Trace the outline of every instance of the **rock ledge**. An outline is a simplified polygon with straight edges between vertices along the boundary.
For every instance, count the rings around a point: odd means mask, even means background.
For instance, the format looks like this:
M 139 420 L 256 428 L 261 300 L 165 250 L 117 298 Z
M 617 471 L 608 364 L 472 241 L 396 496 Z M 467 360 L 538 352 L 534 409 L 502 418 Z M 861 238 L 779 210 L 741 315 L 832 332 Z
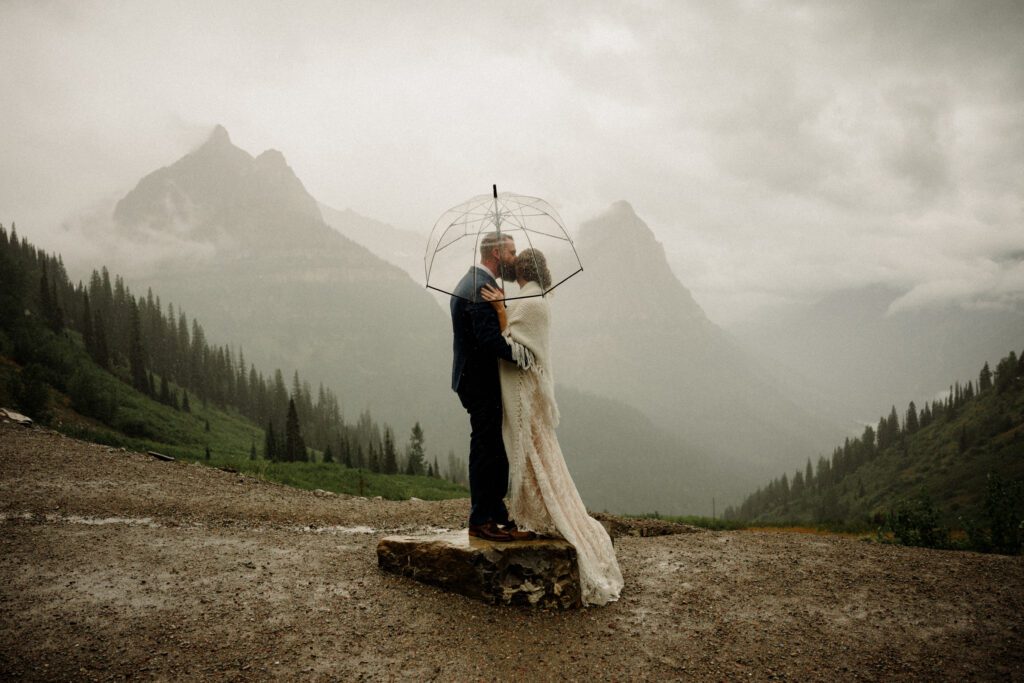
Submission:
M 495 543 L 469 537 L 466 529 L 439 534 L 420 536 L 389 536 L 381 539 L 377 548 L 378 564 L 381 569 L 409 577 L 492 604 L 566 609 L 581 606 L 581 595 L 575 549 L 563 540 L 546 539 L 506 543 Z

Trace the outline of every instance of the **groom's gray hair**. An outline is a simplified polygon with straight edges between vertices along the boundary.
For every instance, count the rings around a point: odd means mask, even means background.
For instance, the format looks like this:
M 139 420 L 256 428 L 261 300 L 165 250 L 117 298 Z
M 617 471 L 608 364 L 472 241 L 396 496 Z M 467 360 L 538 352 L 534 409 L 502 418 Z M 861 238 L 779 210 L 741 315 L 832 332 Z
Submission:
M 479 244 L 481 259 L 486 259 L 490 254 L 492 250 L 506 240 L 513 240 L 512 236 L 506 233 L 502 233 L 495 231 L 484 234 Z

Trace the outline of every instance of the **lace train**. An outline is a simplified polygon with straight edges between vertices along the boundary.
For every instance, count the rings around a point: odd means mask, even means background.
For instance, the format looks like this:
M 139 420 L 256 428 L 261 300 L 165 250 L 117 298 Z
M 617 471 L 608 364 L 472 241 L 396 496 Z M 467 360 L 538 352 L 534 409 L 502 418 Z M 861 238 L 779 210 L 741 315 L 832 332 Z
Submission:
M 511 480 L 508 506 L 510 514 L 521 529 L 562 537 L 576 549 L 580 574 L 583 601 L 587 604 L 603 605 L 618 598 L 624 582 L 609 535 L 600 523 L 588 515 L 567 467 L 555 431 L 559 413 L 554 404 L 551 378 L 545 376 L 542 368 L 522 370 L 508 363 L 501 363 L 501 376 L 504 411 L 503 435 L 509 460 Z

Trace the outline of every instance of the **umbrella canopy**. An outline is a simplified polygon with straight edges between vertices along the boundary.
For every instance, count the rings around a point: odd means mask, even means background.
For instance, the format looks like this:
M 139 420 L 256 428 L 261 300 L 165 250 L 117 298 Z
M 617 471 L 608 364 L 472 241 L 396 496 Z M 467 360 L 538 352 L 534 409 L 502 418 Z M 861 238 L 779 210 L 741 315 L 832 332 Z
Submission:
M 424 262 L 427 287 L 456 297 L 456 285 L 480 260 L 480 245 L 483 238 L 490 233 L 511 237 L 519 254 L 530 248 L 543 254 L 551 275 L 550 282 L 541 287 L 541 293 L 529 296 L 543 296 L 583 270 L 574 246 L 557 212 L 545 201 L 538 198 L 497 191 L 495 186 L 491 194 L 478 195 L 444 212 L 435 224 L 428 241 Z M 525 298 L 502 282 L 498 281 L 505 290 L 507 299 Z

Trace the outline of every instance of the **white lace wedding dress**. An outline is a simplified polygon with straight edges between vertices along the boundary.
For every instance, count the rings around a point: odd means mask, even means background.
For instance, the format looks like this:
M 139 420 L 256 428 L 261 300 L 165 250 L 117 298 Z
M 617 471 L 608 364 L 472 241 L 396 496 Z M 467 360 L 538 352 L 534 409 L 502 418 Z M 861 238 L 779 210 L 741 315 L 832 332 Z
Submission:
M 554 383 L 549 362 L 549 340 L 550 308 L 546 298 L 537 297 L 509 301 L 507 307 L 509 324 L 505 334 L 519 365 L 500 360 L 500 376 L 504 414 L 503 435 L 510 466 L 509 513 L 520 529 L 561 537 L 574 546 L 577 555 L 584 603 L 602 605 L 617 599 L 623 586 L 623 579 L 609 535 L 598 521 L 589 516 L 568 470 L 555 433 L 560 418 L 554 396 Z M 530 282 L 523 286 L 521 295 L 541 294 L 538 283 Z

